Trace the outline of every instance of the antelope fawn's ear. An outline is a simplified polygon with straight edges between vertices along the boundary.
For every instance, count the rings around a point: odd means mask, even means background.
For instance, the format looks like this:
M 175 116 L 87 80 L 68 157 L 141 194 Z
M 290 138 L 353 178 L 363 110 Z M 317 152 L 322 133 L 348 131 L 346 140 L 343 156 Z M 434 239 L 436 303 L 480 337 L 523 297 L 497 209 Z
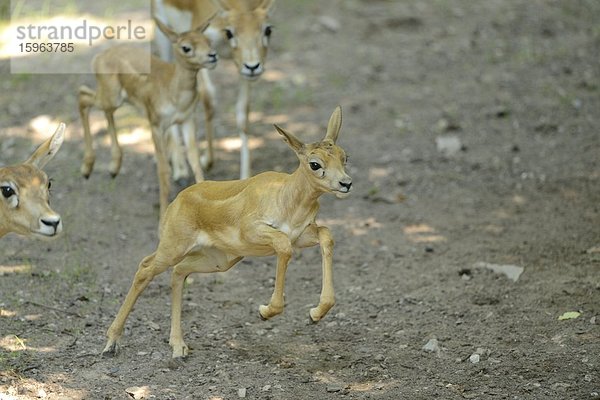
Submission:
M 195 31 L 199 33 L 203 33 L 208 27 L 214 18 L 217 14 L 216 12 L 208 18 L 203 24 L 198 26 L 195 30 Z
M 297 153 L 299 154 L 303 152 L 304 147 L 304 143 L 302 142 L 292 134 L 290 132 L 286 131 L 278 126 L 279 125 L 274 124 L 274 126 L 277 130 L 284 138 L 285 142 Z
M 332 114 L 328 123 L 327 132 L 325 138 L 330 140 L 336 143 L 341 128 L 342 122 L 342 113 L 341 106 L 337 106 Z
M 226 0 L 212 0 L 213 4 L 217 7 L 225 11 L 230 11 L 231 9 L 231 7 Z
M 61 122 L 53 135 L 38 147 L 35 151 L 25 163 L 27 164 L 31 164 L 41 169 L 53 158 L 60 148 L 64 140 L 65 124 Z
M 272 11 L 272 8 L 275 2 L 275 0 L 262 0 L 257 8 L 260 9 L 265 10 L 263 11 L 270 13 L 268 12 Z
M 179 34 L 174 31 L 168 27 L 168 26 L 161 22 L 158 18 L 154 16 L 153 18 L 155 22 L 155 23 L 160 30 L 160 31 L 166 35 L 170 42 L 175 43 L 176 43 L 179 37 Z

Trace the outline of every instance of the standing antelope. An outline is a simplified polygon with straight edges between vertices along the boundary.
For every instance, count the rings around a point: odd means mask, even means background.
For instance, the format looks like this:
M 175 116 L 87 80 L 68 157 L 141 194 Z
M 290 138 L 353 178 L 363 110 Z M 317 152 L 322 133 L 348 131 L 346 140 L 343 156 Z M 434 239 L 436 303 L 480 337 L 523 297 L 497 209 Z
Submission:
M 57 236 L 62 230 L 61 216 L 51 209 L 49 205 L 49 190 L 52 183 L 42 169 L 54 156 L 61 146 L 64 139 L 65 124 L 60 123 L 53 136 L 40 145 L 37 149 L 24 163 L 0 168 L 0 238 L 11 232 L 30 237 L 45 238 Z
M 92 63 L 97 82 L 97 92 L 83 85 L 79 90 L 79 109 L 84 130 L 85 144 L 85 153 L 81 171 L 84 177 L 88 178 L 92 171 L 95 158 L 89 122 L 89 112 L 92 105 L 102 109 L 105 113 L 112 142 L 110 172 L 113 177 L 117 175 L 121 166 L 122 152 L 119 145 L 113 116 L 116 109 L 127 99 L 145 111 L 150 124 L 156 155 L 160 197 L 160 215 L 162 216 L 168 204 L 169 188 L 169 167 L 165 152 L 166 132 L 173 128 L 178 135 L 180 129 L 186 144 L 187 159 L 194 173 L 196 182 L 203 181 L 203 174 L 199 162 L 195 122 L 193 115 L 198 100 L 197 89 L 197 79 L 198 71 L 203 68 L 215 68 L 217 60 L 216 53 L 212 50 L 208 38 L 201 33 L 208 27 L 207 23 L 191 31 L 177 34 L 158 20 L 154 20 L 158 27 L 168 38 L 175 54 L 175 63 L 168 63 L 150 55 L 140 48 L 123 45 L 110 48 L 96 56 Z M 151 73 L 144 73 L 144 61 L 150 59 Z
M 244 179 L 250 177 L 250 156 L 248 144 L 249 107 L 251 82 L 259 78 L 263 73 L 269 43 L 273 28 L 268 22 L 269 12 L 275 0 L 154 0 L 154 13 L 169 22 L 170 26 L 183 30 L 196 26 L 209 17 L 215 15 L 206 32 L 222 57 L 232 58 L 239 72 L 240 78 L 240 85 L 236 108 L 236 123 L 241 142 L 240 167 L 240 178 Z M 202 70 L 202 84 L 200 88 L 205 114 L 206 134 L 208 149 L 205 165 L 209 167 L 213 162 L 213 146 L 212 142 L 215 94 L 215 90 L 207 71 Z M 170 56 L 170 48 L 165 38 L 158 36 L 157 41 L 159 52 L 162 58 L 168 60 Z M 175 151 L 170 155 L 174 165 L 181 165 L 181 156 Z M 188 170 L 177 167 L 175 178 L 184 177 Z
M 345 171 L 346 157 L 344 150 L 335 144 L 341 127 L 341 108 L 337 107 L 331 116 L 324 141 L 306 145 L 292 134 L 275 126 L 298 157 L 300 164 L 294 173 L 265 172 L 246 180 L 224 181 L 207 181 L 193 185 L 181 192 L 169 206 L 161 225 L 160 241 L 156 251 L 143 259 L 139 266 L 132 285 L 116 317 L 107 332 L 108 340 L 102 354 L 116 354 L 117 341 L 122 334 L 125 322 L 139 296 L 155 276 L 173 267 L 171 284 L 172 302 L 170 343 L 174 358 L 187 356 L 188 350 L 181 331 L 182 292 L 185 278 L 193 272 L 209 273 L 226 271 L 246 256 L 262 256 L 277 255 L 275 286 L 269 305 L 260 305 L 259 314 L 265 320 L 282 312 L 284 305 L 284 285 L 286 270 L 294 249 L 320 245 L 322 254 L 322 289 L 318 306 L 310 310 L 310 318 L 316 322 L 323 318 L 334 304 L 332 260 L 334 243 L 329 229 L 316 223 L 320 195 L 330 193 L 343 198 L 351 191 L 352 181 Z

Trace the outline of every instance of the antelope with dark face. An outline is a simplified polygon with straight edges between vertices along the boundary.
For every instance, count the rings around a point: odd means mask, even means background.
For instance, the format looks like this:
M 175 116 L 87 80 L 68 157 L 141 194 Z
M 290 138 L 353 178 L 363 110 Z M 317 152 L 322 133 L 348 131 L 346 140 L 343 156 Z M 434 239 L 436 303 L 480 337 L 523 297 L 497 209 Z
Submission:
M 322 286 L 319 304 L 308 312 L 314 323 L 322 319 L 333 306 L 335 301 L 333 283 L 333 240 L 329 229 L 316 223 L 320 196 L 328 192 L 342 198 L 351 192 L 352 180 L 345 171 L 346 153 L 336 143 L 341 126 L 341 110 L 338 106 L 330 118 L 325 138 L 317 143 L 305 144 L 291 133 L 277 126 L 277 130 L 295 153 L 299 161 L 299 167 L 291 174 L 268 171 L 245 180 L 223 181 L 205 181 L 189 187 L 180 193 L 169 206 L 161 225 L 160 240 L 156 251 L 142 260 L 135 275 L 133 283 L 117 315 L 107 332 L 108 341 L 102 353 L 112 355 L 117 351 L 117 342 L 122 334 L 126 320 L 139 296 L 156 275 L 173 268 L 171 283 L 172 299 L 170 344 L 175 358 L 187 356 L 188 350 L 181 329 L 182 294 L 185 278 L 192 273 L 210 273 L 227 271 L 246 256 L 277 256 L 275 287 L 269 303 L 258 308 L 261 319 L 268 319 L 281 313 L 284 308 L 284 290 L 286 270 L 294 250 L 320 245 L 322 256 Z
M 51 181 L 42 169 L 54 156 L 62 145 L 64 138 L 65 125 L 61 123 L 52 137 L 45 141 L 24 163 L 0 168 L 0 238 L 11 232 L 28 237 L 43 238 L 56 237 L 62 230 L 62 221 L 60 215 L 51 209 L 49 202 L 49 193 L 51 185 Z
M 251 169 L 250 154 L 248 144 L 249 114 L 250 109 L 251 83 L 259 78 L 265 70 L 266 57 L 273 29 L 269 22 L 269 16 L 274 0 L 154 0 L 154 13 L 176 29 L 186 30 L 201 23 L 211 16 L 216 14 L 206 32 L 222 58 L 232 58 L 239 73 L 239 93 L 236 105 L 236 123 L 241 142 L 240 165 L 240 178 L 244 179 L 250 176 Z M 208 147 L 207 156 L 204 162 L 206 167 L 210 167 L 214 161 L 212 140 L 214 129 L 215 99 L 216 93 L 207 71 L 202 71 L 202 84 L 199 89 L 201 93 L 205 114 L 206 135 Z M 183 177 L 188 173 L 182 164 L 180 152 L 175 151 L 171 154 L 176 180 Z M 157 43 L 161 58 L 169 60 L 171 53 L 166 41 L 163 37 L 157 37 Z

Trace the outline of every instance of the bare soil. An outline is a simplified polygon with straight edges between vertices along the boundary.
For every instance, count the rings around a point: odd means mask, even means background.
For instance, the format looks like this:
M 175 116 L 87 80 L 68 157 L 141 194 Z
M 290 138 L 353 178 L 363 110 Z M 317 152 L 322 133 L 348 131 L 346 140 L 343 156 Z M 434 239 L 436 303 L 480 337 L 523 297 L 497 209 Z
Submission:
M 256 309 L 270 298 L 274 275 L 274 258 L 247 259 L 226 274 L 196 275 L 185 289 L 183 327 L 191 353 L 182 365 L 172 365 L 168 342 L 170 294 L 168 273 L 157 278 L 142 295 L 129 319 L 118 357 L 100 358 L 107 329 L 125 295 L 138 264 L 157 245 L 158 189 L 151 147 L 143 119 L 130 107 L 119 112 L 116 122 L 125 136 L 136 128 L 144 134 L 127 142 L 122 173 L 112 181 L 107 171 L 109 152 L 101 113 L 94 114 L 95 129 L 99 130 L 97 168 L 88 182 L 79 175 L 83 141 L 75 98 L 78 85 L 93 85 L 92 75 L 10 75 L 7 60 L 1 61 L 0 128 L 1 163 L 8 164 L 22 160 L 45 134 L 43 114 L 68 123 L 68 140 L 47 170 L 54 179 L 53 206 L 64 216 L 65 233 L 52 242 L 30 241 L 11 235 L 0 242 L 0 399 L 235 399 L 244 396 L 250 399 L 592 399 L 600 397 L 600 249 L 600 24 L 600 4 L 593 0 L 310 1 L 279 1 L 272 19 L 275 27 L 267 74 L 255 85 L 252 120 L 254 171 L 295 169 L 296 159 L 270 125 L 277 122 L 307 141 L 318 141 L 336 104 L 343 105 L 344 123 L 339 142 L 348 152 L 355 191 L 346 201 L 323 197 L 320 221 L 332 228 L 336 242 L 334 261 L 337 304 L 320 324 L 308 324 L 308 311 L 318 300 L 321 276 L 320 254 L 316 247 L 295 255 L 288 272 L 285 313 L 264 323 Z M 219 74 L 221 130 L 215 168 L 206 174 L 209 180 L 235 179 L 239 173 L 239 151 L 229 146 L 235 139 L 233 108 L 237 78 L 229 62 L 223 60 Z M 481 263 L 522 266 L 525 270 L 516 282 L 482 267 Z M 460 139 L 460 151 L 440 153 L 435 139 L 451 135 Z M 581 313 L 577 319 L 558 320 L 569 310 Z M 423 350 L 430 339 L 437 339 L 438 349 Z

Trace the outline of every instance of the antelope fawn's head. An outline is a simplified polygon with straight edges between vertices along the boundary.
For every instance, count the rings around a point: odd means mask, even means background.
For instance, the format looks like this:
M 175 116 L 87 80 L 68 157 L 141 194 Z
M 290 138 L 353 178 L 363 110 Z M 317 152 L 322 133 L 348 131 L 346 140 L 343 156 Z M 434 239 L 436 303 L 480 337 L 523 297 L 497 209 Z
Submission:
M 39 146 L 27 161 L 21 164 L 0 168 L 0 237 L 9 232 L 13 232 L 21 235 L 42 238 L 54 237 L 62 231 L 62 223 L 60 215 L 51 209 L 49 203 L 49 193 L 51 185 L 51 181 L 41 169 L 52 159 L 63 143 L 64 137 L 65 125 L 61 123 L 52 137 Z
M 341 107 L 338 106 L 333 113 L 330 118 L 325 138 L 320 142 L 309 144 L 305 144 L 293 135 L 276 125 L 275 127 L 299 158 L 301 171 L 308 176 L 318 190 L 335 194 L 339 198 L 345 197 L 350 193 L 352 185 L 352 180 L 345 170 L 347 159 L 345 151 L 340 147 L 335 145 L 341 128 L 342 118 Z
M 263 73 L 269 43 L 273 28 L 268 22 L 269 12 L 275 0 L 213 0 L 223 11 L 222 15 L 226 21 L 226 25 L 222 32 L 229 45 L 233 59 L 241 75 L 246 79 L 255 80 Z
M 191 69 L 202 69 L 200 68 L 215 69 L 217 62 L 217 54 L 212 48 L 208 37 L 203 34 L 210 22 L 210 20 L 193 30 L 178 34 L 160 21 L 158 18 L 154 18 L 157 27 L 162 31 L 172 44 L 175 57 L 179 62 Z

